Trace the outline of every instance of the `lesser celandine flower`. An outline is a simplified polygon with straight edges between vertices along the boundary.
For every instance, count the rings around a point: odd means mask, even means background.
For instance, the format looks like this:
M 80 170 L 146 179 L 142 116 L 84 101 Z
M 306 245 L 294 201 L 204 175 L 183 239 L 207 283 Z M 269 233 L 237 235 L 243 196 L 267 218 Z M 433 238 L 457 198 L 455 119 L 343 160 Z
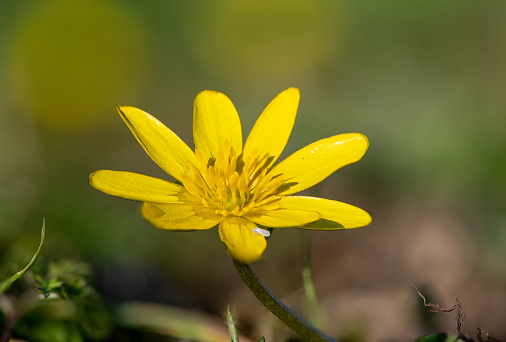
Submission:
M 149 156 L 163 169 L 176 179 L 176 183 L 135 173 L 105 170 L 97 171 L 90 176 L 92 186 L 110 195 L 143 202 L 142 215 L 156 227 L 169 230 L 204 230 L 219 224 L 219 234 L 230 255 L 239 262 L 248 263 L 258 260 L 266 247 L 266 238 L 270 234 L 265 228 L 298 228 L 328 230 L 360 227 L 369 224 L 371 219 L 368 213 L 351 205 L 331 200 L 313 197 L 291 195 L 315 185 L 340 168 L 357 161 L 363 156 L 368 146 L 367 137 L 356 133 L 342 134 L 320 140 L 305 147 L 275 165 L 277 159 L 285 147 L 293 126 L 300 97 L 298 88 L 289 88 L 278 95 L 266 108 L 257 121 L 243 146 L 240 120 L 235 107 L 226 95 L 213 91 L 201 91 L 194 100 L 193 132 L 195 147 L 195 153 L 175 134 L 150 114 L 134 107 L 122 106 L 118 108 L 120 115 Z

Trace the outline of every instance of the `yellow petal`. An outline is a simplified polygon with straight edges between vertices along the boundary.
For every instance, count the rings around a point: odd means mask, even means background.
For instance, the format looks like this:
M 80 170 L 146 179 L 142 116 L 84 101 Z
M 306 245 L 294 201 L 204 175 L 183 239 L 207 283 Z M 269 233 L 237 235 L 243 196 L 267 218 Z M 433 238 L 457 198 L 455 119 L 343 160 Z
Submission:
M 289 209 L 278 209 L 262 212 L 261 215 L 255 214 L 251 214 L 251 216 L 246 216 L 256 223 L 264 226 L 273 228 L 294 227 L 302 226 L 309 223 L 319 220 L 320 216 L 316 210 L 312 211 L 307 210 L 314 210 L 309 207 L 307 208 L 297 208 L 297 210 Z
M 224 242 L 231 257 L 240 262 L 245 263 L 251 263 L 258 260 L 261 256 L 266 247 L 266 241 L 265 237 L 253 231 L 257 227 L 254 223 L 244 218 L 231 216 L 224 219 L 221 223 L 219 229 L 220 238 Z
M 143 175 L 129 172 L 105 170 L 101 170 L 95 172 L 90 175 L 90 184 L 97 189 L 107 194 L 132 200 L 139 201 L 148 201 L 166 203 L 175 203 L 180 202 L 179 198 L 184 192 L 184 188 L 171 182 Z
M 242 132 L 239 117 L 235 107 L 229 98 L 225 95 L 218 92 L 206 90 L 199 93 L 196 97 L 194 103 L 193 131 L 195 147 L 201 152 L 207 161 L 211 157 L 216 158 L 220 149 L 224 146 L 225 140 L 228 140 L 229 146 L 233 147 L 238 156 L 242 150 Z
M 138 141 L 151 158 L 164 170 L 176 179 L 181 180 L 181 175 L 187 171 L 190 163 L 196 166 L 196 160 L 193 151 L 174 133 L 158 120 L 149 114 L 139 109 L 128 106 L 120 106 L 118 110 L 122 118 L 128 126 Z
M 314 210 L 320 214 L 320 220 L 300 227 L 301 228 L 326 230 L 355 228 L 365 226 L 371 223 L 371 216 L 363 210 L 357 207 L 345 203 L 321 198 L 300 196 L 288 196 L 280 198 L 280 206 L 284 208 L 302 210 Z
M 296 152 L 274 167 L 271 171 L 274 174 L 283 174 L 285 180 L 291 187 L 282 194 L 286 195 L 298 192 L 310 187 L 318 183 L 342 167 L 360 160 L 368 148 L 368 140 L 364 135 L 356 133 L 349 133 L 335 136 L 320 140 L 307 146 Z
M 263 156 L 268 153 L 273 159 L 271 162 L 272 165 L 284 149 L 292 130 L 296 115 L 300 98 L 300 94 L 298 88 L 289 88 L 282 92 L 273 99 L 265 109 L 255 124 L 247 139 L 244 148 L 244 159 L 251 157 Z
M 213 210 L 208 209 L 201 206 L 189 204 L 175 204 L 153 203 L 148 202 L 143 204 L 141 212 L 145 219 L 158 228 L 170 230 L 188 230 L 186 231 L 208 229 L 213 227 L 219 223 L 220 216 L 216 215 Z

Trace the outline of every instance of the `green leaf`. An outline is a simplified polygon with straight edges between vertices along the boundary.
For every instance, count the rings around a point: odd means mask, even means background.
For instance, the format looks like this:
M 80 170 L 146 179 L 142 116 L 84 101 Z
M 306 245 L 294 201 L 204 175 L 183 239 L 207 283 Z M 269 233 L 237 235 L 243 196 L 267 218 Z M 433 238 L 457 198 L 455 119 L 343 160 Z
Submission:
M 143 329 L 173 338 L 168 340 L 203 342 L 227 342 L 231 341 L 231 335 L 229 331 L 223 323 L 223 320 L 198 311 L 174 307 L 160 304 L 139 302 L 128 302 L 116 306 L 115 310 L 115 321 L 119 326 L 129 329 Z
M 235 325 L 229 306 L 227 306 L 226 319 L 227 317 L 227 323 L 230 335 L 231 335 L 231 342 L 239 342 L 238 334 Z
M 60 298 L 65 299 L 69 297 L 73 298 L 82 297 L 86 298 L 94 295 L 96 293 L 89 283 L 89 279 L 91 278 L 91 270 L 88 264 L 67 260 L 63 260 L 56 262 L 49 263 L 49 268 L 47 273 L 44 277 L 40 276 L 36 276 L 35 279 L 39 289 L 43 295 L 47 298 L 51 293 L 55 293 Z
M 445 342 L 448 336 L 447 333 L 439 333 L 435 334 L 422 337 L 416 340 L 415 342 Z

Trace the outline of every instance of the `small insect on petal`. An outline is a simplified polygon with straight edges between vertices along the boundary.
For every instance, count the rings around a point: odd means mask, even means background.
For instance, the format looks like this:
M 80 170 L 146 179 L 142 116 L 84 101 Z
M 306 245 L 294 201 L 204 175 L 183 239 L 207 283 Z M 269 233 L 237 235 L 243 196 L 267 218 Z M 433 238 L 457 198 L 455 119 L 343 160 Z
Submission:
M 259 228 L 254 228 L 253 231 L 253 233 L 256 233 L 265 237 L 269 237 L 270 236 L 270 232 L 266 230 Z

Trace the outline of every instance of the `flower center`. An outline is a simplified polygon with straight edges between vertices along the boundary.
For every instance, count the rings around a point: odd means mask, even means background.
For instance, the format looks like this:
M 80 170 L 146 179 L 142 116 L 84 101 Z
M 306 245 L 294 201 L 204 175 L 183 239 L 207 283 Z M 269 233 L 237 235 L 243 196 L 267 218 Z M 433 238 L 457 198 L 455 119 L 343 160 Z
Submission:
M 198 150 L 195 151 L 197 166 L 189 164 L 190 172 L 182 175 L 182 182 L 187 191 L 186 195 L 192 200 L 214 210 L 216 214 L 241 216 L 259 210 L 271 210 L 279 208 L 279 194 L 288 188 L 284 185 L 283 174 L 272 175 L 268 168 L 272 160 L 268 154 L 261 156 L 243 158 L 241 154 L 237 157 L 234 148 L 229 146 L 228 140 L 219 151 L 216 157 L 206 160 Z M 257 155 L 253 152 L 252 156 Z

